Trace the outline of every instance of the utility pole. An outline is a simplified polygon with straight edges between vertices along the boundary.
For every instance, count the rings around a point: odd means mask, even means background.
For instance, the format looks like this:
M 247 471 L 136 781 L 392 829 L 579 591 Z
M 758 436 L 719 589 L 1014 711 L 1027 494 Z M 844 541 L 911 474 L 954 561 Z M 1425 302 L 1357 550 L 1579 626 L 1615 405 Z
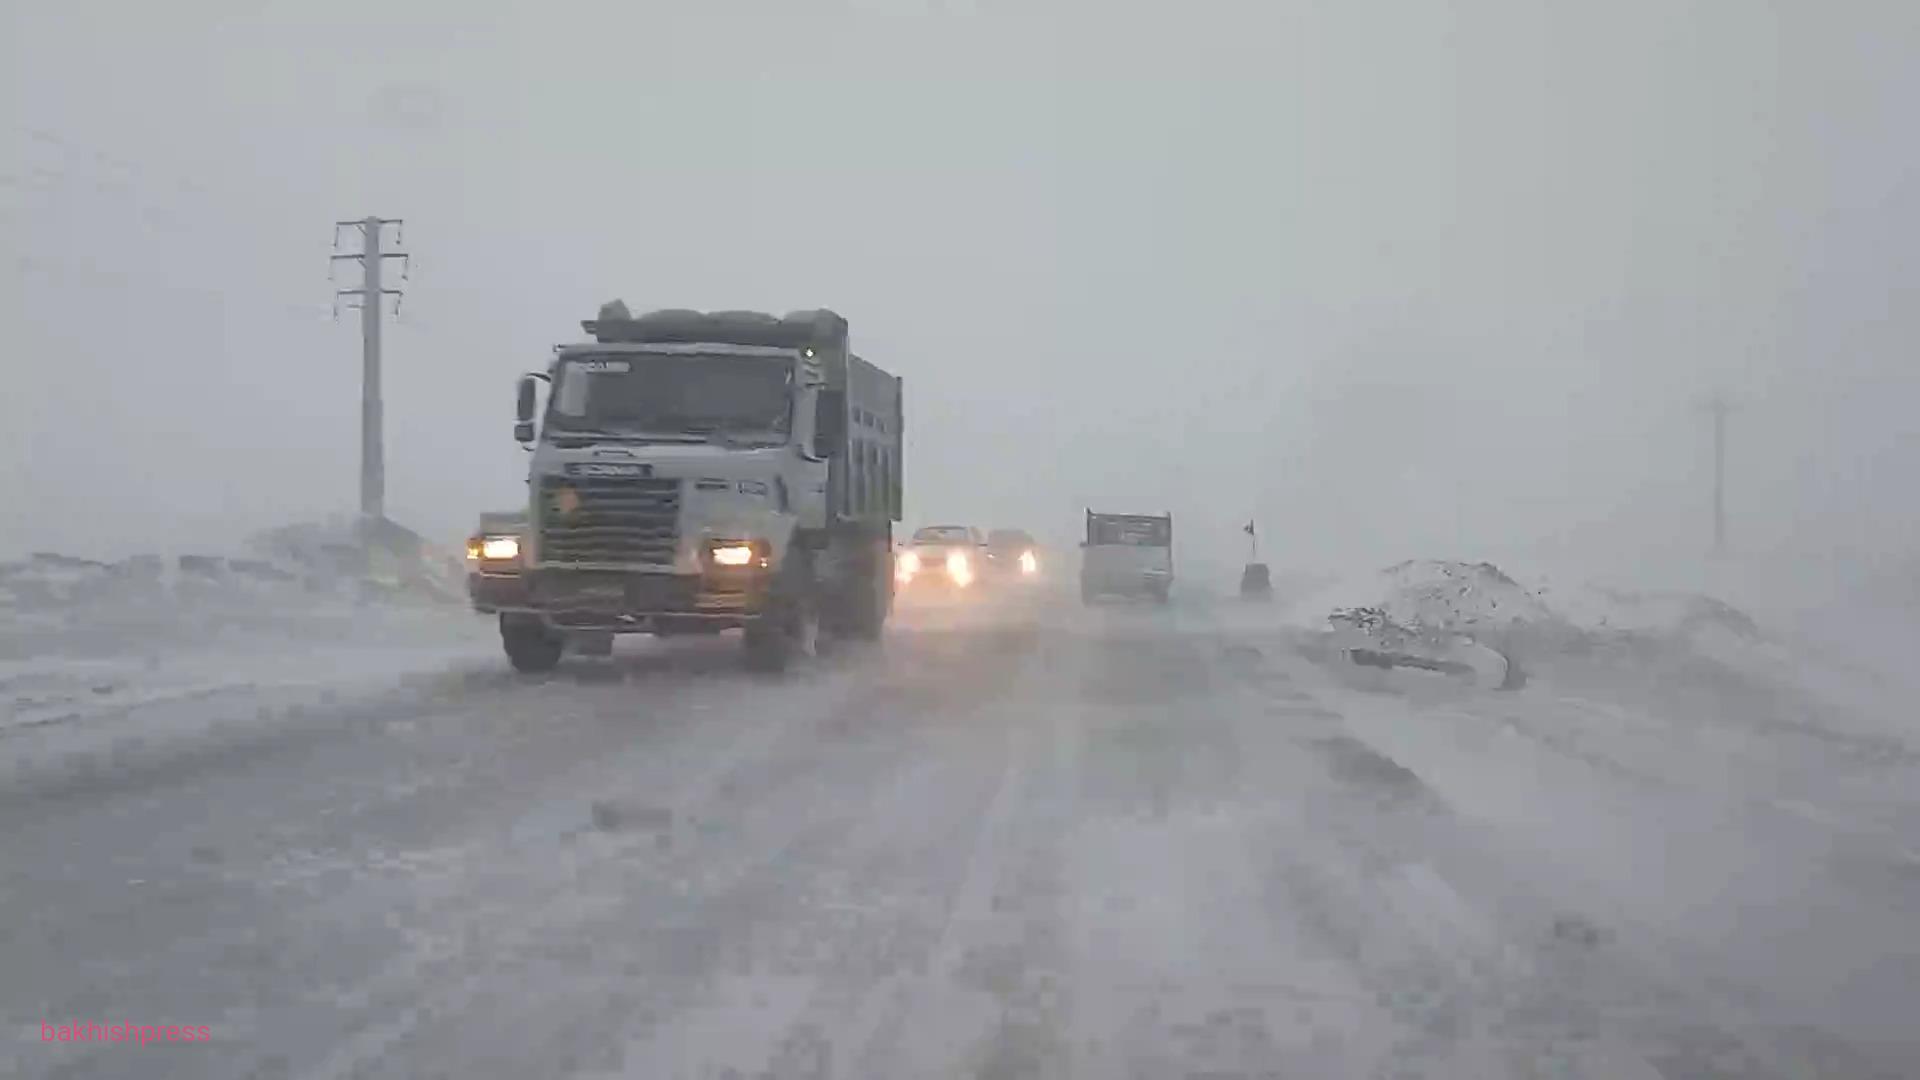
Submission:
M 1716 392 L 1701 403 L 1700 408 L 1712 416 L 1713 424 L 1714 480 L 1713 499 L 1713 543 L 1712 554 L 1718 558 L 1727 554 L 1725 526 L 1725 450 L 1726 418 L 1734 407 L 1724 393 Z
M 348 259 L 362 263 L 362 287 L 355 289 L 338 289 L 335 295 L 335 314 L 337 319 L 341 296 L 358 298 L 347 305 L 361 310 L 363 347 L 363 370 L 361 426 L 360 511 L 364 519 L 384 519 L 384 460 L 381 349 L 382 297 L 395 295 L 397 315 L 403 291 L 382 286 L 382 270 L 385 259 L 403 259 L 403 282 L 410 271 L 410 261 L 403 251 L 382 251 L 382 232 L 387 224 L 396 227 L 396 244 L 403 242 L 401 219 L 366 218 L 355 221 L 340 221 L 335 224 L 333 264 Z M 357 228 L 363 238 L 359 252 L 339 253 L 341 229 Z

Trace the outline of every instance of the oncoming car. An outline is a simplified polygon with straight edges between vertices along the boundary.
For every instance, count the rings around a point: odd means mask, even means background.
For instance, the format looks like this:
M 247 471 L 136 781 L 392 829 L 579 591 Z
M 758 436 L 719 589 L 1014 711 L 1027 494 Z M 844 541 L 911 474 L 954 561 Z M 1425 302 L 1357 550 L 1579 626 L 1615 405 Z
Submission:
M 900 590 L 932 588 L 950 590 L 966 590 L 978 582 L 986 563 L 987 543 L 980 531 L 974 527 L 959 525 L 932 525 L 917 530 L 896 556 L 896 583 Z
M 990 574 L 1007 580 L 1031 582 L 1039 579 L 1040 571 L 1039 546 L 1030 533 L 1019 529 L 993 529 L 986 535 L 985 550 L 986 565 Z

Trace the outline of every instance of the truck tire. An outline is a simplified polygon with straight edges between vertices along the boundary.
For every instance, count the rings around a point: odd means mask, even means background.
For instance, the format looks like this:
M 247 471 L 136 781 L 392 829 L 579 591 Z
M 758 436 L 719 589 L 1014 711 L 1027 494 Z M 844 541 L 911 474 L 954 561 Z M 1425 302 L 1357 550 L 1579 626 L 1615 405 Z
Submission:
M 882 562 L 866 568 L 850 582 L 844 601 L 846 605 L 844 631 L 848 637 L 861 641 L 876 641 L 882 636 L 885 622 L 890 612 L 893 597 L 891 568 Z
M 789 549 L 787 564 L 783 567 L 770 592 L 766 612 L 745 626 L 743 634 L 744 659 L 749 670 L 772 673 L 784 671 L 797 653 L 810 653 L 817 646 L 819 618 L 815 579 L 810 554 L 801 549 Z
M 564 650 L 565 639 L 534 620 L 514 619 L 502 614 L 500 621 L 500 631 L 504 650 L 513 668 L 519 672 L 532 674 L 552 671 L 558 664 Z

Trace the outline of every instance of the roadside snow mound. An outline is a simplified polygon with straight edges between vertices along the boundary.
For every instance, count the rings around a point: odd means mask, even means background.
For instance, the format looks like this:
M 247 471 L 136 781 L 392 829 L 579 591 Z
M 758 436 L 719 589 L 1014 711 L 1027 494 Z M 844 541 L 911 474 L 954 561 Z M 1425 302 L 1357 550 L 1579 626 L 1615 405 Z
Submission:
M 170 647 L 170 643 L 230 636 L 330 633 L 356 613 L 375 608 L 396 612 L 445 613 L 463 609 L 465 569 L 461 558 L 438 550 L 400 526 L 378 522 L 372 527 L 291 526 L 254 539 L 251 553 L 142 554 L 110 562 L 45 552 L 0 565 L 0 660 L 58 652 L 97 655 L 117 649 Z
M 1437 560 L 1412 560 L 1357 578 L 1330 583 L 1294 614 L 1296 618 L 1310 618 L 1345 654 L 1362 662 L 1391 660 L 1397 666 L 1454 666 L 1461 660 L 1479 667 L 1481 653 L 1491 649 L 1509 668 L 1500 685 L 1510 688 L 1524 679 L 1518 665 L 1530 659 L 1620 644 L 1633 648 L 1678 646 L 1719 656 L 1746 656 L 1762 646 L 1763 636 L 1753 618 L 1719 600 L 1704 595 L 1672 592 L 1634 592 L 1589 584 L 1562 592 L 1545 580 L 1530 589 L 1492 564 Z
M 362 593 L 417 596 L 453 601 L 463 598 L 465 566 L 458 554 L 438 548 L 416 533 L 388 519 L 364 520 L 340 518 L 321 522 L 295 523 L 249 537 L 247 547 L 271 563 L 297 570 L 305 580 L 333 585 L 350 581 Z
M 1561 621 L 1541 600 L 1490 563 L 1469 563 L 1434 560 L 1412 560 L 1389 568 L 1381 573 L 1382 599 L 1378 606 L 1389 619 L 1406 626 L 1429 627 L 1463 633 L 1510 629 L 1518 625 L 1551 625 Z
M 1510 642 L 1517 629 L 1558 627 L 1559 619 L 1532 594 L 1491 564 L 1417 559 L 1392 566 L 1366 580 L 1346 583 L 1339 591 L 1345 597 L 1366 597 L 1365 603 L 1335 604 L 1326 618 L 1341 651 L 1354 662 L 1375 667 L 1411 667 L 1471 676 L 1490 688 L 1512 689 L 1523 679 L 1499 644 Z

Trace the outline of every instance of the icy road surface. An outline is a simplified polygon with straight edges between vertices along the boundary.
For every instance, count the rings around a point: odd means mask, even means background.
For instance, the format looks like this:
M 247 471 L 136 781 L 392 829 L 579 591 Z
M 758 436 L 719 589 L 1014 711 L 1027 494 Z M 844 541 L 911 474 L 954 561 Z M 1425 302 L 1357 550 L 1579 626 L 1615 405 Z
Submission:
M 0 1075 L 38 1077 L 873 1078 L 1591 1077 L 1599 1080 L 1920 1077 L 1920 758 L 1910 741 L 1730 665 L 1644 657 L 1569 661 L 1508 694 L 1325 668 L 1299 654 L 1294 634 L 1236 607 L 1079 609 L 903 612 L 883 646 L 829 655 L 777 682 L 741 674 L 733 640 L 649 642 L 536 679 L 515 678 L 471 619 L 416 650 L 382 649 L 378 665 L 315 647 L 251 682 L 182 676 L 180 693 L 101 690 L 106 709 L 23 660 L 8 671 L 36 694 L 31 720 L 0 729 Z M 50 1043 L 42 1024 L 207 1025 L 204 1044 Z

